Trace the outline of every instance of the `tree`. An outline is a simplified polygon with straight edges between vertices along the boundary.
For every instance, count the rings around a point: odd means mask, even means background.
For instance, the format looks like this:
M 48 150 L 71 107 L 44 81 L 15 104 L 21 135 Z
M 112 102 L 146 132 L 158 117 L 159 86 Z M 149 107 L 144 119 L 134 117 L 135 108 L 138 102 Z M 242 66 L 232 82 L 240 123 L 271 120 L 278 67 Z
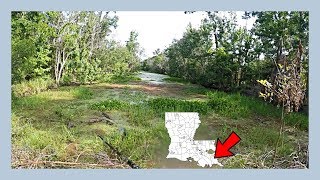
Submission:
M 76 30 L 77 30 L 76 19 L 78 14 L 74 12 L 51 12 L 48 14 L 51 20 L 51 25 L 55 30 L 54 39 L 53 37 L 54 57 L 55 61 L 54 62 L 54 72 L 56 84 L 59 85 L 61 77 L 62 77 L 64 68 L 71 55 L 75 53 L 77 42 L 78 40 Z
M 83 83 L 89 81 L 91 82 L 95 80 L 101 79 L 102 76 L 104 76 L 106 71 L 102 68 L 101 64 L 108 60 L 101 58 L 101 53 L 107 49 L 107 43 L 108 45 L 107 37 L 111 31 L 111 28 L 116 28 L 117 26 L 118 16 L 108 16 L 108 12 L 104 13 L 101 11 L 97 12 L 79 12 L 76 18 L 77 31 L 78 37 L 78 43 L 75 50 L 75 54 L 73 59 L 66 65 L 65 70 L 64 81 L 79 81 Z
M 174 76 L 181 77 L 195 83 L 199 83 L 207 87 L 212 87 L 225 90 L 230 90 L 234 87 L 240 85 L 242 78 L 242 72 L 245 66 L 252 60 L 253 55 L 253 47 L 255 42 L 252 37 L 252 33 L 244 29 L 237 28 L 235 22 L 235 15 L 232 13 L 223 14 L 216 12 L 208 12 L 208 18 L 204 19 L 199 29 L 192 28 L 189 24 L 183 37 L 179 40 L 174 41 L 170 47 L 166 49 L 166 55 L 168 58 L 169 74 Z M 220 74 L 224 74 L 223 78 Z
M 12 23 L 11 27 L 12 35 L 12 79 L 13 83 L 17 83 L 25 80 L 29 80 L 38 77 L 45 76 L 49 75 L 51 67 L 50 65 L 51 45 L 49 42 L 54 30 L 48 25 L 48 19 L 43 12 L 12 12 Z
M 133 56 L 133 58 L 128 61 L 130 71 L 134 71 L 136 67 L 140 64 L 139 61 L 140 61 L 139 56 L 142 52 L 140 48 L 140 46 L 138 42 L 138 33 L 135 31 L 131 31 L 130 34 L 128 41 L 126 41 L 126 46 L 128 50 Z
M 129 52 L 133 53 L 133 54 L 137 55 L 139 50 L 139 44 L 137 38 L 138 37 L 138 33 L 135 31 L 131 31 L 130 34 L 129 38 L 126 42 L 126 47 L 128 48 Z
M 274 84 L 278 69 L 278 64 L 284 65 L 289 64 L 290 59 L 294 59 L 295 53 L 295 45 L 300 44 L 305 49 L 304 54 L 300 59 L 301 62 L 298 62 L 299 67 L 297 68 L 299 69 L 303 68 L 304 70 L 301 75 L 304 79 L 304 83 L 308 88 L 308 63 L 309 55 L 308 51 L 309 47 L 308 45 L 309 43 L 308 39 L 309 35 L 309 13 L 302 11 L 281 11 L 279 12 L 274 11 L 270 12 L 251 12 L 251 15 L 256 16 L 257 18 L 253 31 L 256 36 L 258 36 L 261 41 L 261 47 L 259 47 L 259 51 L 265 55 L 268 60 L 274 64 L 273 71 L 269 80 L 269 81 Z
M 278 60 L 283 53 L 294 52 L 295 44 L 298 44 L 300 40 L 303 47 L 304 46 L 306 50 L 306 56 L 308 56 L 308 48 L 309 26 L 309 16 L 308 12 L 298 11 L 272 11 L 268 12 L 251 12 L 252 16 L 258 17 L 254 26 L 254 31 L 255 35 L 259 37 L 262 43 L 263 49 L 261 49 L 265 56 L 269 58 L 273 58 Z
M 61 83 L 65 84 L 74 83 L 84 83 L 101 80 L 105 80 L 108 73 L 124 76 L 139 70 L 139 57 L 141 49 L 137 40 L 138 35 L 134 30 L 131 34 L 126 46 L 122 46 L 107 38 L 113 28 L 117 27 L 118 16 L 108 16 L 109 13 L 100 11 L 80 12 L 73 11 L 69 12 L 47 11 L 49 12 L 12 12 L 12 79 L 14 84 L 26 80 L 31 80 L 37 77 L 42 77 L 47 76 L 54 79 L 57 85 Z
M 52 18 L 52 24 L 56 31 L 54 40 L 55 50 L 56 51 L 54 67 L 55 71 L 55 80 L 58 85 L 61 79 L 64 75 L 64 81 L 70 82 L 79 80 L 83 83 L 97 79 L 102 71 L 99 66 L 101 59 L 96 59 L 98 55 L 99 49 L 105 49 L 107 41 L 106 42 L 106 37 L 110 31 L 110 27 L 116 27 L 117 17 L 107 17 L 108 13 L 102 14 L 102 11 L 98 12 L 51 12 L 50 15 Z
M 167 63 L 166 58 L 164 53 L 159 50 L 161 49 L 156 49 L 153 53 L 154 56 L 150 58 L 144 60 L 142 64 L 142 69 L 148 71 L 163 74 L 167 73 L 167 68 L 166 70 Z

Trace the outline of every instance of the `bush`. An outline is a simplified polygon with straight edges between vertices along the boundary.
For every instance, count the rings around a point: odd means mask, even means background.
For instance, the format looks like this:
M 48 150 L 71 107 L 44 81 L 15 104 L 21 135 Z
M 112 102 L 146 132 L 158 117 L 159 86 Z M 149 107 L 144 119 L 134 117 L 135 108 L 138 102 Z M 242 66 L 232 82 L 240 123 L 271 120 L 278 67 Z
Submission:
M 51 87 L 54 86 L 54 82 L 52 79 L 48 78 L 49 79 L 41 78 L 36 78 L 36 79 L 28 81 L 25 81 L 18 84 L 12 85 L 12 95 L 15 97 L 22 97 L 34 94 L 36 94 L 42 91 L 46 90 Z

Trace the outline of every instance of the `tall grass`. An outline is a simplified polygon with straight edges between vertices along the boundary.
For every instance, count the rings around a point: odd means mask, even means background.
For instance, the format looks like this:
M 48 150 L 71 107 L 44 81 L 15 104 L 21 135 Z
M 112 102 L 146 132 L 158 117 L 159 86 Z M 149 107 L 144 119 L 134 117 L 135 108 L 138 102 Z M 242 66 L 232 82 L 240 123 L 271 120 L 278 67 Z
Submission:
M 92 104 L 91 107 L 92 109 L 101 110 L 126 110 L 135 109 L 136 111 L 140 111 L 137 109 L 143 109 L 143 111 L 147 111 L 152 110 L 157 114 L 154 115 L 160 115 L 158 116 L 163 117 L 163 116 L 159 114 L 163 114 L 166 112 L 197 112 L 205 114 L 209 111 L 209 107 L 206 102 L 198 101 L 191 101 L 169 98 L 156 98 L 152 99 L 146 100 L 138 104 L 131 104 L 127 102 L 116 100 L 112 100 L 114 99 L 104 101 L 97 103 Z
M 22 97 L 34 94 L 36 94 L 42 91 L 46 90 L 50 87 L 54 85 L 54 81 L 52 79 L 48 78 L 46 79 L 42 78 L 38 78 L 36 79 L 22 82 L 18 84 L 12 85 L 12 93 L 13 97 Z
M 209 97 L 208 106 L 218 114 L 228 117 L 236 119 L 243 118 L 250 118 L 255 116 L 268 117 L 279 119 L 281 118 L 281 109 L 269 103 L 257 98 L 253 97 L 242 96 L 238 93 L 236 94 L 228 94 L 224 92 L 214 91 L 207 93 L 208 99 Z M 293 125 L 302 129 L 308 129 L 308 118 L 306 115 L 296 112 L 292 112 L 292 113 L 285 115 L 285 122 L 290 125 Z
M 116 100 L 109 100 L 98 103 L 93 104 L 92 107 L 94 109 L 107 110 L 118 110 L 135 109 L 136 112 L 139 112 L 142 108 L 141 113 L 144 112 L 154 113 L 154 115 L 163 118 L 165 112 L 197 112 L 204 115 L 211 111 L 223 116 L 235 119 L 248 118 L 253 118 L 257 116 L 268 118 L 272 118 L 276 119 L 281 118 L 281 109 L 280 109 L 273 105 L 260 99 L 252 97 L 241 96 L 239 93 L 235 94 L 229 94 L 222 92 L 216 91 L 212 91 L 207 94 L 209 101 L 193 101 L 170 98 L 155 98 L 146 100 L 142 103 L 135 106 L 131 105 L 127 102 Z M 308 129 L 308 117 L 304 114 L 293 112 L 285 116 L 285 122 L 290 125 L 293 125 L 299 128 L 304 129 Z M 144 105 L 148 108 L 143 108 Z
M 209 107 L 206 102 L 198 101 L 191 101 L 183 100 L 168 98 L 154 98 L 156 99 L 151 99 L 147 102 L 148 106 L 154 110 L 158 113 L 162 114 L 162 115 L 166 112 L 197 112 L 203 114 L 207 114 L 209 110 Z
M 112 146 L 117 147 L 125 157 L 127 157 L 132 160 L 140 166 L 147 167 L 149 162 L 154 158 L 154 151 L 157 149 L 154 149 L 159 142 L 159 133 L 166 132 L 163 124 L 159 124 L 153 127 L 145 128 L 131 128 L 127 129 L 127 135 L 124 137 L 117 131 L 112 134 L 105 137 L 106 140 L 110 142 Z

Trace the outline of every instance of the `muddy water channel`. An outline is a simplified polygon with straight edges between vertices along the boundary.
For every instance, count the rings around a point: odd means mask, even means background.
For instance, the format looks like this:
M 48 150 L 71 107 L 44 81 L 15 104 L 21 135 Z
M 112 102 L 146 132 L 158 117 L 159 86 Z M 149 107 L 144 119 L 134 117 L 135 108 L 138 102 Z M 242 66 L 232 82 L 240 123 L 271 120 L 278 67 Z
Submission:
M 140 77 L 142 81 L 150 82 L 148 83 L 153 84 L 164 84 L 168 83 L 164 81 L 164 79 L 169 77 L 169 76 L 161 74 L 154 73 L 144 72 L 146 71 L 141 71 L 138 75 L 139 79 Z

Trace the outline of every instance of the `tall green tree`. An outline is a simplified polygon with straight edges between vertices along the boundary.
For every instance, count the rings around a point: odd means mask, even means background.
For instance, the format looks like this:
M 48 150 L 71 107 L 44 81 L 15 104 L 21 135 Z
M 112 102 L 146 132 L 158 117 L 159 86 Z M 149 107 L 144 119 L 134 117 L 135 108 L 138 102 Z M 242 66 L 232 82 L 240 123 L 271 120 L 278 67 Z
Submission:
M 49 43 L 54 32 L 52 28 L 49 25 L 49 20 L 46 15 L 42 12 L 12 12 L 12 18 L 11 31 L 12 39 L 11 37 L 12 53 L 12 82 L 17 83 L 23 81 L 32 79 L 38 77 L 46 76 L 50 74 L 51 66 L 50 62 L 52 58 L 50 58 L 52 51 L 51 47 L 51 43 Z
M 279 59 L 279 58 L 284 52 L 295 54 L 294 50 L 296 49 L 300 40 L 303 47 L 307 50 L 306 53 L 308 53 L 309 22 L 309 13 L 301 11 L 271 11 L 269 12 L 251 12 L 251 15 L 257 17 L 254 27 L 254 31 L 255 35 L 259 37 L 262 43 L 263 48 L 259 48 L 265 56 L 269 58 Z
M 129 59 L 128 63 L 127 61 L 128 65 L 129 71 L 134 71 L 138 69 L 136 69 L 140 64 L 140 60 L 139 56 L 143 53 L 142 52 L 140 45 L 138 41 L 138 38 L 139 34 L 135 31 L 131 31 L 130 34 L 129 38 L 126 42 L 126 46 L 130 54 L 131 53 L 133 57 L 132 59 Z
M 296 64 L 303 67 L 298 67 L 298 72 L 301 73 L 301 76 L 304 80 L 304 86 L 308 87 L 308 78 L 309 40 L 309 13 L 306 11 L 274 11 L 270 12 L 251 12 L 247 14 L 257 17 L 257 19 L 253 30 L 255 35 L 258 36 L 261 42 L 261 47 L 257 48 L 257 51 L 261 50 L 261 53 L 265 55 L 267 60 L 271 61 L 274 65 L 272 74 L 270 78 L 271 83 L 274 83 L 278 69 L 280 68 L 279 64 L 286 66 L 291 63 L 290 61 L 295 58 L 296 54 L 296 49 L 298 48 L 302 49 L 303 56 L 298 59 L 301 61 Z M 286 71 L 286 67 L 282 70 Z M 307 100 L 308 91 L 306 97 Z

